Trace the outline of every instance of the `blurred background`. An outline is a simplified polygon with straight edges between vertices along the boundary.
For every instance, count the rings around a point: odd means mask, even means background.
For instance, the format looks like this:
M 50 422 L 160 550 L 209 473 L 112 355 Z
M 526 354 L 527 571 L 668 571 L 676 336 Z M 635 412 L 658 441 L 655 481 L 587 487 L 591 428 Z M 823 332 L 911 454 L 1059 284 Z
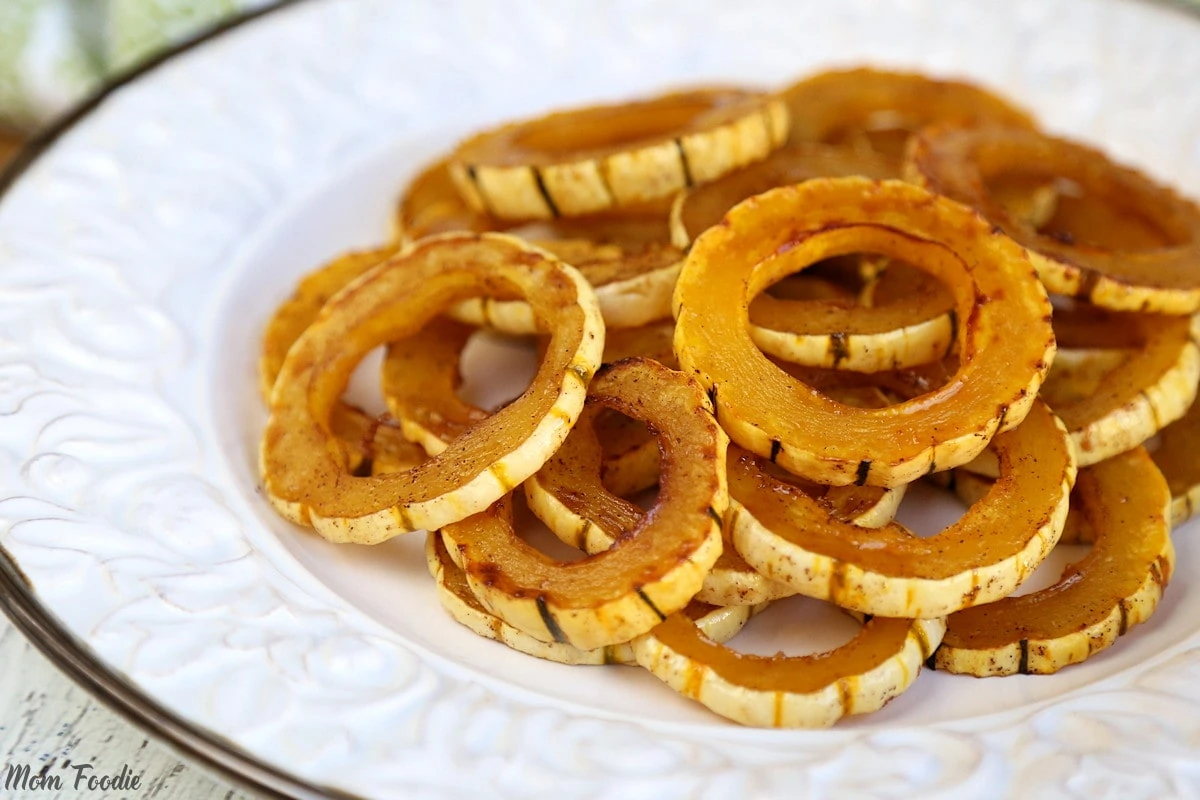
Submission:
M 0 0 L 0 165 L 14 153 L 21 141 L 109 81 L 175 44 L 188 40 L 232 17 L 288 0 Z M 1150 0 L 1200 11 L 1200 0 Z
M 108 81 L 176 43 L 189 39 L 230 17 L 275 3 L 279 0 L 0 0 L 0 164 L 8 158 L 20 141 Z

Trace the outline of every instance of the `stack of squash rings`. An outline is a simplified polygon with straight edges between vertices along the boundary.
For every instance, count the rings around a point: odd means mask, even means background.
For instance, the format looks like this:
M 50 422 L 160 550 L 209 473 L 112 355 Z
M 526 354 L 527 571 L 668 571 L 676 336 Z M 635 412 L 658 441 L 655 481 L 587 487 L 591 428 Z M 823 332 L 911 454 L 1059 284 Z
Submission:
M 728 86 L 687 90 L 623 104 L 569 110 L 484 131 L 463 141 L 403 188 L 394 240 L 373 251 L 350 253 L 308 274 L 266 325 L 260 374 L 269 416 L 259 451 L 263 492 L 280 515 L 334 542 L 373 544 L 425 530 L 427 562 L 443 606 L 461 625 L 522 652 L 567 664 L 636 664 L 727 719 L 754 726 L 819 727 L 884 706 L 928 668 L 983 677 L 1052 673 L 1099 653 L 1153 614 L 1175 564 L 1170 532 L 1198 508 L 1200 406 L 1193 404 L 1200 379 L 1200 208 L 1170 189 L 1084 145 L 1046 135 L 1028 113 L 978 86 L 908 74 L 858 69 L 823 73 L 774 92 Z M 801 656 L 743 654 L 723 645 L 768 604 L 797 593 L 836 605 L 862 623 L 857 636 L 830 652 Z M 478 330 L 527 339 L 539 362 L 530 386 L 503 407 L 483 410 L 459 398 L 461 353 Z M 906 487 L 918 480 L 958 494 L 969 507 L 961 518 L 933 536 L 918 536 L 894 519 Z M 381 385 L 388 412 L 376 418 L 341 398 L 363 355 L 386 347 Z M 1060 541 L 1092 545 L 1050 588 L 1022 593 L 1021 586 Z M 580 557 L 558 561 L 527 542 L 514 519 L 522 504 Z

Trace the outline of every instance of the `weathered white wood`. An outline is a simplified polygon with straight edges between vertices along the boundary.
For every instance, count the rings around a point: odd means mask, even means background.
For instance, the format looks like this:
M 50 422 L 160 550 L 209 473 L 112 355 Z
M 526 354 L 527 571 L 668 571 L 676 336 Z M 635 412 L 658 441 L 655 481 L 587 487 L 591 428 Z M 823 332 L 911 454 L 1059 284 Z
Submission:
M 0 615 L 0 797 L 44 800 L 110 797 L 167 800 L 231 800 L 248 796 L 183 761 L 70 681 L 21 635 L 6 618 Z M 95 776 L 117 774 L 128 764 L 130 774 L 138 776 L 140 785 L 136 790 L 106 792 L 72 788 L 77 772 L 70 764 L 92 763 Z M 6 790 L 4 783 L 13 765 L 29 764 L 33 773 L 42 770 L 59 778 L 63 790 Z

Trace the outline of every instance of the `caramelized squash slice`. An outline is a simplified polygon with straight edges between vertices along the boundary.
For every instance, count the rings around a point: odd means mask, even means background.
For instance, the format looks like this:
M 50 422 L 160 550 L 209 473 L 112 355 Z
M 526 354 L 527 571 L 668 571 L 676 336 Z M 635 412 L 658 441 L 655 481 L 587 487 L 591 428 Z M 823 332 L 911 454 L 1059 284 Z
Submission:
M 938 291 L 940 284 L 919 270 L 901 271 L 889 281 L 906 295 L 901 302 L 888 302 L 895 294 L 884 293 L 877 304 L 863 305 L 856 298 L 778 297 L 763 293 L 754 298 L 750 307 L 753 340 L 762 350 L 794 363 L 859 371 L 894 369 L 922 363 L 941 357 L 953 339 L 953 323 L 948 314 L 954 302 L 946 291 Z M 677 247 L 686 248 L 702 233 L 719 222 L 737 203 L 768 190 L 821 177 L 860 176 L 870 178 L 890 178 L 896 173 L 884 159 L 845 148 L 811 144 L 785 148 L 770 155 L 766 160 L 680 194 L 671 208 L 671 239 Z
M 760 460 L 748 455 L 728 461 L 728 477 L 732 501 L 732 543 L 739 554 L 758 571 L 801 592 L 863 613 L 894 617 L 933 618 L 1010 595 L 1036 568 L 1059 540 L 1076 471 L 1071 445 L 1061 423 L 1044 404 L 1036 403 L 1022 425 L 996 437 L 993 443 L 1001 474 L 987 495 L 954 524 L 929 538 L 919 538 L 896 522 L 871 530 L 837 520 L 806 493 L 765 473 Z
M 560 563 L 517 538 L 503 506 L 443 528 L 448 548 L 456 549 L 472 591 L 489 612 L 541 641 L 567 643 L 584 650 L 631 640 L 686 606 L 696 594 L 722 550 L 720 523 L 728 501 L 724 470 L 726 438 L 713 417 L 707 399 L 695 382 L 648 359 L 630 359 L 601 369 L 589 390 L 589 403 L 610 407 L 642 421 L 659 435 L 663 454 L 661 489 L 655 508 L 609 550 L 572 563 Z
M 996 433 L 1016 426 L 1030 409 L 1055 351 L 1050 304 L 1024 250 L 963 206 L 905 183 L 822 178 L 769 192 L 743 202 L 697 240 L 689 254 L 675 291 L 675 349 L 682 368 L 700 381 L 712 397 L 721 422 L 733 440 L 748 450 L 771 458 L 792 472 L 820 483 L 895 486 L 973 460 Z M 881 253 L 925 269 L 950 287 L 955 299 L 959 370 L 944 386 L 927 394 L 881 409 L 851 408 L 786 374 L 759 352 L 748 330 L 749 300 L 775 280 L 825 258 L 866 250 Z
M 588 553 L 604 552 L 643 523 L 646 512 L 631 502 L 608 491 L 601 482 L 602 448 L 586 411 L 563 445 L 543 468 L 524 483 L 525 496 L 532 512 L 564 543 Z M 747 605 L 761 603 L 795 594 L 793 589 L 763 577 L 735 553 L 726 538 L 722 552 L 705 578 L 696 596 L 696 600 L 717 605 Z
M 645 515 L 641 508 L 609 491 L 602 481 L 603 451 L 595 425 L 597 408 L 586 410 L 565 442 L 540 471 L 526 481 L 524 489 L 531 510 L 562 542 L 588 553 L 602 552 L 635 528 Z M 729 524 L 722 524 L 725 548 L 706 578 L 696 599 L 718 605 L 758 604 L 794 594 L 795 590 L 769 579 L 750 566 L 731 548 Z M 815 484 L 775 470 L 773 476 L 806 492 L 837 518 L 859 525 L 877 527 L 891 521 L 904 494 L 903 487 L 888 489 L 850 486 L 832 487 Z M 881 405 L 887 402 L 876 389 L 869 400 Z M 725 523 L 733 518 L 726 513 Z
M 403 532 L 436 528 L 487 508 L 538 469 L 557 448 L 582 410 L 588 382 L 600 362 L 605 331 L 592 290 L 577 271 L 518 240 L 499 234 L 449 234 L 424 240 L 406 253 L 368 272 L 328 302 L 316 322 L 303 333 L 289 351 L 274 388 L 260 453 L 260 469 L 266 495 L 281 514 L 299 524 L 311 524 L 322 536 L 337 542 L 377 543 Z M 553 332 L 535 381 L 518 400 L 461 436 L 436 457 L 407 471 L 360 478 L 349 472 L 346 448 L 331 430 L 331 415 L 358 361 L 373 348 L 418 332 L 437 312 L 467 295 L 501 291 L 524 291 Z

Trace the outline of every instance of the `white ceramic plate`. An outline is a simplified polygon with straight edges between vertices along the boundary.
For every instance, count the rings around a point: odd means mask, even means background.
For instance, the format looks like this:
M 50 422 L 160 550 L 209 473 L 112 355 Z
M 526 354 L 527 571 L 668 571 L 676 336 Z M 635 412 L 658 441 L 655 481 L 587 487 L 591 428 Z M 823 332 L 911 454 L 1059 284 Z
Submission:
M 0 205 L 0 515 L 8 610 L 75 674 L 128 713 L 199 755 L 266 788 L 295 793 L 341 791 L 377 797 L 534 795 L 618 797 L 1016 795 L 1153 797 L 1200 792 L 1190 763 L 1200 729 L 1197 524 L 1177 531 L 1178 573 L 1156 617 L 1104 654 L 1053 677 L 988 681 L 929 674 L 881 713 L 820 732 L 751 731 L 723 722 L 634 668 L 573 669 L 536 661 L 470 635 L 439 610 L 415 535 L 377 548 L 333 547 L 276 519 L 258 492 L 254 461 L 262 414 L 253 375 L 260 327 L 300 274 L 341 250 L 382 240 L 397 189 L 421 164 L 473 128 L 567 104 L 624 98 L 686 83 L 745 82 L 778 85 L 820 67 L 868 62 L 973 78 L 1029 105 L 1052 130 L 1095 143 L 1197 197 L 1200 186 L 1200 22 L 1174 10 L 1121 0 L 841 2 L 509 3 L 312 0 L 267 15 L 174 57 L 103 100 L 24 170 Z M 505 372 L 503 348 L 477 350 L 480 380 Z

